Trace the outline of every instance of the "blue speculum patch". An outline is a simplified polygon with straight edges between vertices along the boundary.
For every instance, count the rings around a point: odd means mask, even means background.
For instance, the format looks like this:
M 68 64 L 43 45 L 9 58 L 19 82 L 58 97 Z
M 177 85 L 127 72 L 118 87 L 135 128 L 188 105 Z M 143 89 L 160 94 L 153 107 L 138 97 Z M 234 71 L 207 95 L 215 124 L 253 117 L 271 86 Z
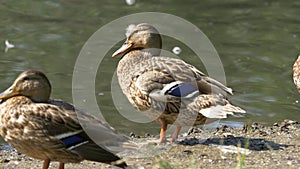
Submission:
M 167 90 L 165 94 L 173 95 L 174 96 L 179 97 L 183 97 L 197 90 L 199 90 L 193 86 L 192 85 L 183 83 L 184 84 L 179 84 L 174 86 L 168 90 Z
M 78 134 L 77 135 L 73 135 L 62 139 L 60 140 L 67 146 L 65 147 L 70 147 L 83 142 L 86 141 L 85 139 Z

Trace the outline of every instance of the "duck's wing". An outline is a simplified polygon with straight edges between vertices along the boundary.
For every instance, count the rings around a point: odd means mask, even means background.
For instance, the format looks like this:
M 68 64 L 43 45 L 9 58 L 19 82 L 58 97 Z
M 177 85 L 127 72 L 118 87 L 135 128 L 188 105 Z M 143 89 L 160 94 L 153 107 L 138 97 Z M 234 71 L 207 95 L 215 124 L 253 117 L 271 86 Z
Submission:
M 80 111 L 76 112 L 75 108 L 71 105 L 65 102 L 52 100 L 47 103 L 37 103 L 25 105 L 23 107 L 25 113 L 28 109 L 27 113 L 32 125 L 31 132 L 38 133 L 37 137 L 43 138 L 47 140 L 52 140 L 45 142 L 45 149 L 60 149 L 63 151 L 69 152 L 72 154 L 76 154 L 83 159 L 107 163 L 111 164 L 110 163 L 120 159 L 120 158 L 108 150 L 108 145 L 102 145 L 102 142 L 110 142 L 114 146 L 121 143 L 125 139 L 121 136 L 120 136 L 112 129 L 99 120 L 90 115 L 84 113 Z M 97 142 L 92 140 L 93 136 L 85 131 L 85 127 L 96 127 L 97 133 L 91 133 L 103 138 Z M 87 125 L 83 127 L 82 125 Z M 126 165 L 125 163 L 121 165 Z M 104 141 L 107 139 L 108 141 Z
M 186 107 L 190 112 L 201 113 L 204 117 L 214 119 L 226 118 L 228 115 L 232 115 L 236 113 L 246 113 L 243 109 L 231 105 L 226 98 L 226 93 L 232 94 L 232 90 L 219 82 L 211 78 L 210 78 L 194 67 L 180 60 L 176 59 L 154 58 L 153 59 L 143 63 L 143 64 L 150 65 L 148 69 L 142 69 L 133 81 L 134 85 L 141 91 L 140 93 L 148 94 L 151 100 L 149 102 L 156 104 L 154 107 L 162 108 L 158 102 L 171 103 L 162 106 L 163 108 L 173 110 L 170 112 L 176 112 L 182 102 L 185 102 Z M 137 101 L 141 100 L 146 97 L 141 97 L 142 99 L 138 98 L 133 99 Z
M 67 113 L 69 117 L 71 113 L 76 118 L 80 125 L 95 143 L 104 147 L 115 153 L 121 152 L 125 149 L 136 149 L 135 145 L 132 144 L 128 142 L 129 139 L 123 135 L 119 133 L 112 127 L 109 124 L 102 120 L 94 116 L 74 107 L 74 106 L 68 103 L 58 100 L 53 100 L 52 99 L 51 104 L 57 105 L 62 108 L 63 108 L 66 113 Z
M 211 93 L 224 95 L 224 96 L 228 93 L 232 94 L 232 90 L 219 82 L 207 76 L 193 66 L 184 62 L 184 61 L 177 59 L 158 57 L 154 57 L 145 61 L 139 65 L 143 69 L 136 75 L 134 80 L 131 82 L 135 84 L 131 86 L 136 86 L 142 93 L 151 95 L 160 93 L 164 95 L 174 96 L 178 97 L 182 97 L 192 93 L 197 92 L 204 94 L 211 94 Z M 180 94 L 175 94 L 175 91 L 181 91 Z
M 191 71 L 195 73 L 199 80 L 197 81 L 198 83 L 198 87 L 199 87 L 203 86 L 204 90 L 207 90 L 209 94 L 210 93 L 222 94 L 224 97 L 227 94 L 233 95 L 233 92 L 231 88 L 227 87 L 223 84 L 216 80 L 206 75 L 195 67 L 191 65 L 188 64 L 187 66 L 191 69 Z

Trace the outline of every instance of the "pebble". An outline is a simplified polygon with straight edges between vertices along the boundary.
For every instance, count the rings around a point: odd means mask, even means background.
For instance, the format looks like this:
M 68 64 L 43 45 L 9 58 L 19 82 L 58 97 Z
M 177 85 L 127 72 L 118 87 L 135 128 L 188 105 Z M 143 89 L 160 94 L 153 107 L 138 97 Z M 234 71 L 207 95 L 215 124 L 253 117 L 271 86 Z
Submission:
M 261 131 L 258 133 L 262 136 L 267 136 L 268 135 L 267 132 L 263 131 Z
M 0 163 L 7 163 L 11 161 L 8 159 L 2 159 L 1 158 Z
M 132 138 L 136 138 L 136 136 L 134 132 L 130 132 L 129 136 Z
M 197 133 L 201 133 L 202 132 L 201 129 L 194 127 L 193 127 L 189 129 L 187 133 L 187 135 L 189 135 Z
M 222 134 L 222 135 L 227 138 L 231 138 L 235 136 L 231 133 L 227 132 L 225 133 Z
M 202 154 L 198 157 L 201 158 L 207 158 L 209 156 L 206 154 Z
M 145 138 L 148 138 L 152 136 L 148 133 L 145 133 Z
M 184 149 L 183 154 L 188 155 L 190 155 L 194 153 L 190 150 L 185 150 Z
M 221 125 L 223 126 L 217 128 L 217 131 L 225 132 L 226 130 L 227 128 L 228 130 L 228 126 L 224 125 Z
M 253 122 L 251 126 L 253 130 L 255 130 L 259 129 L 259 124 L 255 122 L 254 123 Z

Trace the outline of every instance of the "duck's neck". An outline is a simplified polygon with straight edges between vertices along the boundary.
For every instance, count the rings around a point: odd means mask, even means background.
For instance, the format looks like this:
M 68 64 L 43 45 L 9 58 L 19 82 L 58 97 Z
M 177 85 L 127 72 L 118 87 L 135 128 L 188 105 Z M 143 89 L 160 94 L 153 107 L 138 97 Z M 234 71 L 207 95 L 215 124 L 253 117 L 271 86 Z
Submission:
M 149 52 L 145 50 L 133 50 L 125 54 L 122 58 L 120 62 L 125 62 L 129 64 L 132 63 L 138 63 L 144 60 L 146 60 L 153 57 L 153 56 L 154 55 Z
M 145 63 L 146 61 L 147 60 L 152 58 L 153 56 L 148 52 L 147 52 L 140 50 L 132 50 L 123 56 L 121 60 L 119 62 L 117 70 L 117 74 L 119 81 L 121 87 L 123 91 L 127 89 L 135 75 L 135 73 L 141 71 L 141 63 Z

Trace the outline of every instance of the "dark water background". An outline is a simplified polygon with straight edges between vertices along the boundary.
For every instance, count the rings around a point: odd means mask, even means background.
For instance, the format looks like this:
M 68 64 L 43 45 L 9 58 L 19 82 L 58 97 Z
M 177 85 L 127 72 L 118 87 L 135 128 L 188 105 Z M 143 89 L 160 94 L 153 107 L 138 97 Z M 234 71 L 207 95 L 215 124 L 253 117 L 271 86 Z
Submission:
M 225 1 L 193 0 L 188 1 L 172 0 L 159 1 L 155 0 L 137 0 L 136 5 L 128 6 L 123 0 L 107 1 L 92 0 L 86 1 L 73 0 L 63 1 L 48 0 L 44 1 L 24 1 L 13 0 L 0 2 L 0 51 L 0 90 L 7 88 L 20 72 L 29 68 L 34 68 L 44 71 L 51 81 L 53 88 L 52 97 L 72 102 L 72 76 L 75 62 L 82 47 L 91 35 L 104 25 L 122 16 L 139 12 L 162 12 L 172 14 L 187 20 L 195 25 L 204 32 L 214 45 L 220 55 L 225 71 L 228 85 L 236 91 L 234 96 L 230 98 L 233 103 L 247 110 L 248 114 L 245 118 L 229 118 L 228 121 L 237 121 L 241 122 L 256 121 L 269 124 L 285 119 L 300 120 L 299 103 L 300 97 L 292 81 L 292 65 L 299 53 L 300 41 L 300 1 L 282 1 L 278 0 L 264 1 L 229 0 Z M 120 116 L 112 101 L 110 81 L 119 59 L 111 59 L 110 54 L 118 47 L 116 46 L 104 59 L 96 79 L 96 97 L 105 118 L 110 124 L 124 133 L 134 131 L 141 134 L 146 133 L 158 134 L 159 124 L 153 123 L 141 124 L 132 122 Z M 179 44 L 183 51 L 179 56 L 188 62 L 195 63 L 190 55 L 188 48 Z M 178 43 L 167 39 L 162 48 L 169 51 Z M 17 47 L 5 51 L 4 40 L 8 40 Z M 202 69 L 200 63 L 197 68 Z

